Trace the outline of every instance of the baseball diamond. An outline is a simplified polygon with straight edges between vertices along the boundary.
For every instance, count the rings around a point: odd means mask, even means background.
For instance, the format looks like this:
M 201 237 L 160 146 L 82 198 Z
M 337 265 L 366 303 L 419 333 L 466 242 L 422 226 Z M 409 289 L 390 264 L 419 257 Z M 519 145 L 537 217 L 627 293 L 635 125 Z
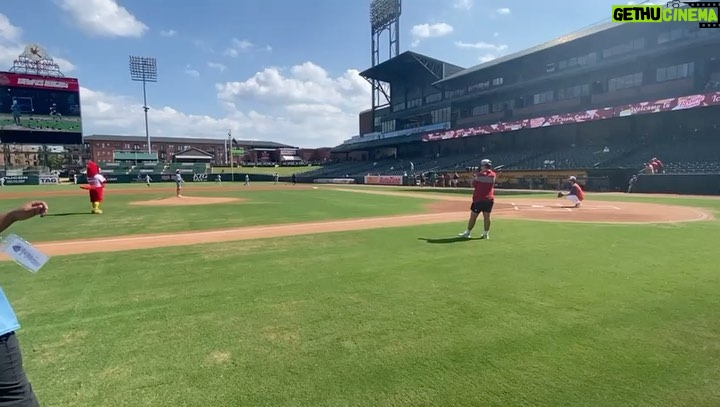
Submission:
M 77 381 L 89 374 L 103 375 L 108 393 L 92 405 L 117 405 L 129 371 L 141 360 L 150 361 L 152 370 L 174 382 L 180 377 L 166 371 L 170 365 L 182 367 L 182 358 L 201 364 L 200 381 L 209 380 L 220 371 L 232 381 L 240 380 L 250 386 L 279 374 L 289 378 L 288 363 L 301 364 L 311 376 L 321 369 L 340 376 L 352 364 L 368 364 L 382 354 L 388 369 L 399 369 L 412 348 L 426 346 L 475 358 L 495 342 L 486 325 L 460 316 L 469 311 L 506 321 L 508 335 L 547 311 L 547 301 L 575 310 L 583 319 L 573 322 L 587 329 L 600 323 L 607 334 L 586 344 L 586 357 L 603 358 L 605 368 L 624 378 L 635 377 L 625 369 L 626 357 L 641 357 L 647 349 L 655 349 L 653 326 L 671 316 L 665 311 L 632 319 L 636 332 L 626 339 L 624 325 L 615 319 L 597 323 L 597 318 L 614 309 L 607 301 L 632 302 L 635 309 L 648 310 L 658 307 L 651 287 L 684 291 L 692 283 L 670 271 L 693 258 L 693 274 L 707 283 L 688 303 L 680 293 L 665 299 L 674 314 L 680 305 L 695 316 L 720 282 L 703 264 L 710 260 L 711 244 L 719 238 L 715 216 L 720 210 L 720 200 L 709 198 L 651 197 L 590 193 L 583 208 L 572 209 L 545 193 L 497 192 L 493 241 L 482 243 L 452 237 L 467 216 L 469 191 L 462 189 L 343 186 L 318 186 L 269 183 L 249 186 L 194 183 L 187 186 L 186 198 L 173 198 L 173 185 L 108 185 L 102 217 L 76 211 L 85 207 L 86 192 L 66 185 L 48 185 L 6 191 L 9 204 L 44 195 L 51 206 L 41 231 L 29 224 L 17 224 L 14 230 L 52 258 L 36 277 L 10 271 L 16 267 L 0 258 L 0 267 L 7 269 L 8 292 L 31 294 L 19 284 L 32 278 L 34 290 L 45 294 L 15 306 L 22 317 L 35 319 L 34 328 L 24 329 L 21 338 L 35 350 L 26 363 L 39 397 L 56 405 L 84 404 L 53 381 L 53 371 L 70 356 L 84 362 L 64 368 L 66 377 Z M 165 339 L 143 342 L 140 353 L 113 360 L 124 351 L 102 350 L 128 327 L 150 331 L 165 324 L 169 320 L 179 329 L 167 331 Z M 553 252 L 563 253 L 569 245 L 586 248 L 583 268 L 559 272 Z M 201 334 L 187 331 L 189 323 L 200 327 L 209 346 L 186 351 L 167 344 Z M 544 364 L 553 369 L 578 368 L 579 356 L 558 354 Z M 469 301 L 461 314 L 436 289 L 438 283 Z M 185 400 L 194 396 L 169 384 L 157 389 L 165 400 Z M 691 319 L 675 328 L 663 327 L 663 338 L 688 337 L 687 327 L 696 325 Z M 250 378 L 234 365 L 249 358 L 263 363 Z M 533 336 L 527 346 L 552 347 L 552 336 Z M 651 259 L 635 256 L 649 245 L 664 248 Z M 558 327 L 567 340 L 589 340 L 572 329 Z M 484 267 L 464 270 L 461 265 L 480 256 Z M 606 295 L 615 278 L 622 278 L 623 290 Z M 671 365 L 655 367 L 656 371 L 675 372 L 679 359 Z M 606 344 L 625 348 L 608 358 Z M 299 387 L 316 388 L 324 385 L 300 379 Z M 228 386 L 219 397 L 232 398 L 239 393 Z M 481 349 L 465 349 L 471 334 Z M 524 254 L 508 263 L 507 254 L 521 249 Z M 519 289 L 527 306 L 510 299 Z M 555 375 L 530 378 L 538 383 L 556 379 Z M 112 360 L 91 362 L 98 351 Z M 82 300 L 72 293 L 79 287 L 88 292 Z M 508 317 L 507 307 L 528 316 Z M 369 333 L 355 323 L 376 325 Z M 427 333 L 421 338 L 413 338 L 420 326 Z M 650 397 L 641 387 L 630 393 Z M 267 360 L 268 348 L 280 358 Z M 529 283 L 543 292 L 531 295 Z M 692 380 L 677 374 L 672 382 Z M 439 312 L 454 323 L 431 316 Z M 298 354 L 298 347 L 307 347 L 309 354 Z M 82 357 L 78 347 L 93 354 Z M 660 261 L 670 268 L 653 268 Z M 509 348 L 490 359 L 502 358 Z M 506 294 L 497 291 L 501 280 Z M 104 229 L 91 228 L 102 221 Z M 580 291 L 587 297 L 578 303 Z M 379 332 L 391 332 L 395 339 Z
M 471 1 L 451 1 L 441 19 L 457 18 L 456 24 L 416 22 L 411 51 L 400 51 L 401 0 L 370 1 L 371 66 L 361 72 L 339 63 L 327 70 L 310 62 L 293 66 L 282 61 L 288 50 L 314 53 L 319 43 L 339 41 L 331 53 L 350 62 L 355 45 L 349 25 L 305 27 L 317 3 L 272 8 L 272 25 L 244 2 L 203 5 L 182 25 L 174 7 L 159 18 L 145 2 L 100 2 L 58 1 L 55 7 L 74 24 L 56 25 L 40 10 L 32 17 L 53 30 L 36 35 L 47 39 L 80 28 L 94 40 L 81 43 L 98 54 L 92 65 L 78 63 L 80 80 L 62 74 L 76 65 L 50 58 L 40 44 L 29 44 L 7 72 L 0 72 L 0 139 L 2 146 L 0 236 L 0 405 L 90 407 L 381 406 L 636 406 L 720 406 L 720 278 L 717 249 L 720 238 L 720 60 L 720 31 L 679 21 L 650 24 L 599 23 L 515 53 L 501 43 L 463 42 L 460 15 L 480 38 L 503 40 L 512 30 L 539 39 L 548 25 L 529 30 L 518 11 Z M 148 50 L 183 52 L 182 59 L 130 57 L 131 80 L 142 82 L 142 100 L 95 89 L 99 81 L 118 87 L 106 62 L 142 36 Z M 466 67 L 423 54 L 444 44 L 472 54 Z M 0 13 L 0 40 L 11 50 L 26 32 Z M 242 27 L 227 49 L 199 38 L 228 27 Z M 293 37 L 290 43 L 263 42 L 261 26 Z M 180 99 L 191 94 L 193 113 L 160 104 Z M 273 62 L 245 80 L 236 78 L 248 65 Z M 322 9 L 354 13 L 354 1 Z M 584 3 L 570 14 L 578 18 L 594 7 Z M 23 1 L 6 13 L 27 15 Z M 146 134 L 103 134 L 127 129 L 145 130 Z M 160 88 L 158 67 L 172 87 Z M 410 17 L 427 14 L 418 1 Z

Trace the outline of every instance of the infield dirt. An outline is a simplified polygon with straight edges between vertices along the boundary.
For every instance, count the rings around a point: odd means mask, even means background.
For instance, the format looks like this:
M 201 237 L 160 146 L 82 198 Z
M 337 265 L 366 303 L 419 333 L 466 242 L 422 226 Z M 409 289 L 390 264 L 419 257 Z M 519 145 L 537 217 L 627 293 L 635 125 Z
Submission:
M 353 193 L 363 193 L 421 198 L 434 200 L 425 207 L 428 212 L 424 214 L 274 225 L 162 234 L 120 236 L 107 238 L 75 240 L 40 243 L 36 245 L 43 252 L 52 256 L 84 254 L 92 252 L 110 252 L 212 243 L 335 232 L 458 222 L 458 227 L 462 229 L 469 213 L 469 197 L 465 196 L 362 189 L 332 188 Z M 710 220 L 714 218 L 710 212 L 698 208 L 646 203 L 614 202 L 594 202 L 590 199 L 585 202 L 582 208 L 570 208 L 564 200 L 532 199 L 522 199 L 514 201 L 504 198 L 496 201 L 494 216 L 500 218 L 523 219 L 541 221 L 568 222 L 589 222 L 623 224 L 674 223 Z M 181 198 L 172 197 L 159 200 L 145 201 L 141 204 L 165 205 L 169 202 L 179 205 L 221 203 L 207 201 L 213 199 L 228 202 L 228 198 L 193 197 Z M 203 187 L 203 191 L 243 190 L 243 187 Z M 251 187 L 265 190 L 295 188 L 295 186 L 279 185 Z M 115 189 L 115 193 L 142 193 L 143 189 Z M 30 197 L 26 192 L 13 197 Z M 57 191 L 72 194 L 80 191 Z M 307 189 L 313 186 L 301 186 L 299 188 Z M 8 260 L 3 255 L 0 260 Z

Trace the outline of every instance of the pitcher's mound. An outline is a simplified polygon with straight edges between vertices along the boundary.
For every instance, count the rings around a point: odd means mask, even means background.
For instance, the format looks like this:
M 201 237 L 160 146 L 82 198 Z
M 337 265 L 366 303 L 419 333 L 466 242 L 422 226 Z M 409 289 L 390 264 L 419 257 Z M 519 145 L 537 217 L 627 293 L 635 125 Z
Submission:
M 203 205 L 221 204 L 235 202 L 241 202 L 242 200 L 238 198 L 214 197 L 192 197 L 186 196 L 184 197 L 172 197 L 152 200 L 131 202 L 131 205 L 154 206 L 180 206 Z

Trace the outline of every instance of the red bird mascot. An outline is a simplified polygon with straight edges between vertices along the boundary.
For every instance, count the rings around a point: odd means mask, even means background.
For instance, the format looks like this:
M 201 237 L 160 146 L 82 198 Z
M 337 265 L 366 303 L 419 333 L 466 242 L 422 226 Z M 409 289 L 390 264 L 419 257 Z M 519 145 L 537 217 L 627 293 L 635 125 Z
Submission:
M 87 165 L 87 180 L 88 184 L 82 186 L 83 189 L 87 189 L 89 192 L 90 201 L 92 205 L 92 214 L 101 214 L 103 213 L 100 206 L 103 201 L 104 187 L 108 180 L 100 173 L 100 169 L 96 163 L 90 160 Z

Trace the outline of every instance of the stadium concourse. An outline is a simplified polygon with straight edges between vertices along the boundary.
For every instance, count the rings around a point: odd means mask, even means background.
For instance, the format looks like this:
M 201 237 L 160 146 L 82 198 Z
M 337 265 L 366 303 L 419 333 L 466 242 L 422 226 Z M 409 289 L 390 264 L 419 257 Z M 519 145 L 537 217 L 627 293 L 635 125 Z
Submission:
M 340 178 L 348 178 L 365 183 L 448 186 L 453 177 L 465 180 L 482 159 L 489 158 L 501 171 L 500 186 L 539 189 L 556 189 L 570 175 L 577 175 L 591 191 L 625 191 L 635 175 L 638 191 L 707 194 L 720 194 L 720 142 L 716 137 L 720 107 L 720 61 L 708 54 L 709 49 L 720 51 L 720 32 L 681 23 L 653 24 L 605 24 L 589 27 L 541 45 L 466 69 L 414 52 L 404 52 L 361 73 L 370 82 L 384 84 L 378 92 L 387 97 L 384 104 L 359 114 L 359 133 L 331 151 L 333 164 L 303 175 L 328 182 Z M 651 174 L 645 169 L 652 159 L 663 161 L 663 175 Z M 693 188 L 682 188 L 682 184 L 693 184 Z

